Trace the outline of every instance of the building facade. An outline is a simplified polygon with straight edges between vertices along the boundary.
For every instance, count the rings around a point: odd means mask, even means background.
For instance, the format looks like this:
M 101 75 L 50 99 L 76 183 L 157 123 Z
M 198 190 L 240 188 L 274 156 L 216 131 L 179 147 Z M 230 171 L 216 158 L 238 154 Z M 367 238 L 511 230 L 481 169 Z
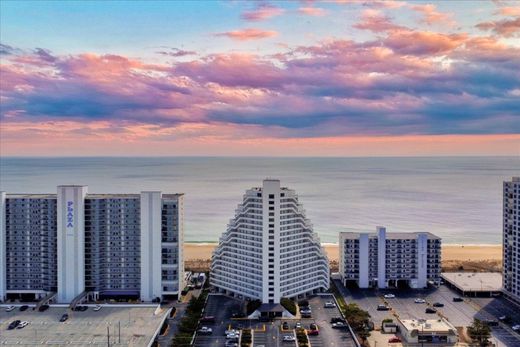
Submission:
M 170 297 L 177 297 L 184 286 L 184 266 L 182 249 L 184 229 L 183 194 L 163 194 L 159 192 L 143 192 L 139 194 L 88 194 L 87 186 L 59 186 L 56 194 L 0 194 L 0 300 L 4 301 L 8 297 L 26 300 L 40 299 L 54 292 L 59 303 L 69 303 L 82 294 L 89 295 L 94 299 L 111 298 L 138 298 L 145 302 Z
M 244 196 L 243 201 L 236 210 L 234 219 L 230 221 L 227 231 L 223 234 L 212 258 L 210 284 L 218 290 L 245 299 L 258 299 L 265 303 L 279 303 L 282 297 L 292 298 L 303 294 L 329 289 L 329 265 L 320 243 L 294 191 L 280 186 L 280 180 L 265 179 L 262 187 L 249 189 Z
M 429 282 L 439 283 L 440 279 L 441 261 L 441 239 L 432 234 L 423 232 L 413 233 L 387 233 L 385 227 L 378 227 L 376 233 L 360 233 L 342 232 L 339 237 L 340 251 L 340 260 L 339 269 L 344 283 L 354 282 L 361 288 L 376 287 L 381 288 L 396 287 L 405 283 L 412 288 L 426 288 Z
M 520 177 L 513 177 L 511 181 L 504 182 L 503 187 L 503 292 L 506 297 L 520 304 L 520 243 Z

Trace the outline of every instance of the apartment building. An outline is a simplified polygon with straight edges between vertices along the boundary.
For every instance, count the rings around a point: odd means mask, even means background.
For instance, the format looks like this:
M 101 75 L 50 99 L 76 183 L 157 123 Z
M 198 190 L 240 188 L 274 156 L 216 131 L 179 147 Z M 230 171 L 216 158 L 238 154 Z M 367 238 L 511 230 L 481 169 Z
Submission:
M 112 298 L 136 298 L 146 302 L 169 297 L 177 298 L 184 285 L 184 271 L 182 247 L 184 230 L 183 221 L 183 194 L 163 194 L 159 192 L 142 192 L 138 194 L 88 194 L 88 187 L 67 185 L 57 187 L 57 194 L 0 194 L 0 299 L 17 298 L 24 300 L 40 299 L 54 292 L 59 303 L 69 303 L 78 296 L 89 294 L 93 299 Z
M 503 292 L 505 296 L 516 303 L 520 304 L 520 229 L 520 177 L 513 177 L 511 181 L 507 181 L 503 183 Z
M 424 232 L 410 233 L 387 233 L 385 227 L 377 227 L 376 233 L 362 233 L 342 232 L 339 237 L 340 251 L 340 273 L 345 284 L 349 282 L 354 282 L 361 288 L 376 287 L 380 288 L 397 287 L 405 284 L 412 288 L 424 288 L 428 286 L 428 282 L 439 282 L 441 266 L 441 239 L 433 234 Z
M 212 258 L 210 284 L 220 291 L 245 299 L 258 299 L 265 303 L 279 303 L 282 297 L 296 297 L 303 294 L 329 289 L 329 266 L 328 261 L 321 247 L 320 240 L 314 232 L 311 223 L 305 216 L 305 212 L 294 191 L 280 186 L 280 180 L 266 179 L 261 187 L 253 188 L 246 191 L 242 202 L 235 211 L 235 216 L 230 222 L 226 231 L 222 236 Z

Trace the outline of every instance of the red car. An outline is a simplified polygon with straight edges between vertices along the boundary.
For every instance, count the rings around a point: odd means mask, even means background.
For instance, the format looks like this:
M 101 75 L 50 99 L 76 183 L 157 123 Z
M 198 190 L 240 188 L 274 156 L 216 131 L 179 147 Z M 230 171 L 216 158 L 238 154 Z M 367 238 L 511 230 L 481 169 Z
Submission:
M 393 337 L 389 339 L 388 342 L 391 343 L 398 343 L 402 342 L 400 338 L 398 337 Z
M 310 325 L 310 329 L 306 331 L 308 335 L 319 335 L 319 330 L 318 326 L 314 323 L 313 323 L 311 324 Z

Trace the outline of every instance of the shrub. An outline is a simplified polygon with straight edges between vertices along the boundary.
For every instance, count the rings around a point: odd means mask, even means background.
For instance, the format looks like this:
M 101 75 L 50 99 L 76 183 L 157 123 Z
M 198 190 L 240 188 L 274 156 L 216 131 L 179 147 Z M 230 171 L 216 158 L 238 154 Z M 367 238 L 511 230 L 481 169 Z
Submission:
M 281 298 L 280 303 L 287 311 L 293 315 L 295 315 L 297 310 L 296 306 L 293 300 L 292 300 L 288 298 Z

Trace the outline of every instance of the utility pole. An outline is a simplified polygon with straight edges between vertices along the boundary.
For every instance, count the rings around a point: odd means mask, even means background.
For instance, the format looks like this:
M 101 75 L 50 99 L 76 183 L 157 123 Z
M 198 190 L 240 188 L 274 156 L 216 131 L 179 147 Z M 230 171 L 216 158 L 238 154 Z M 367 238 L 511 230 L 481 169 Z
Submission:
M 107 324 L 107 347 L 110 347 L 110 336 L 109 327 Z
M 118 324 L 118 342 L 120 345 L 121 341 L 121 321 L 119 321 Z

